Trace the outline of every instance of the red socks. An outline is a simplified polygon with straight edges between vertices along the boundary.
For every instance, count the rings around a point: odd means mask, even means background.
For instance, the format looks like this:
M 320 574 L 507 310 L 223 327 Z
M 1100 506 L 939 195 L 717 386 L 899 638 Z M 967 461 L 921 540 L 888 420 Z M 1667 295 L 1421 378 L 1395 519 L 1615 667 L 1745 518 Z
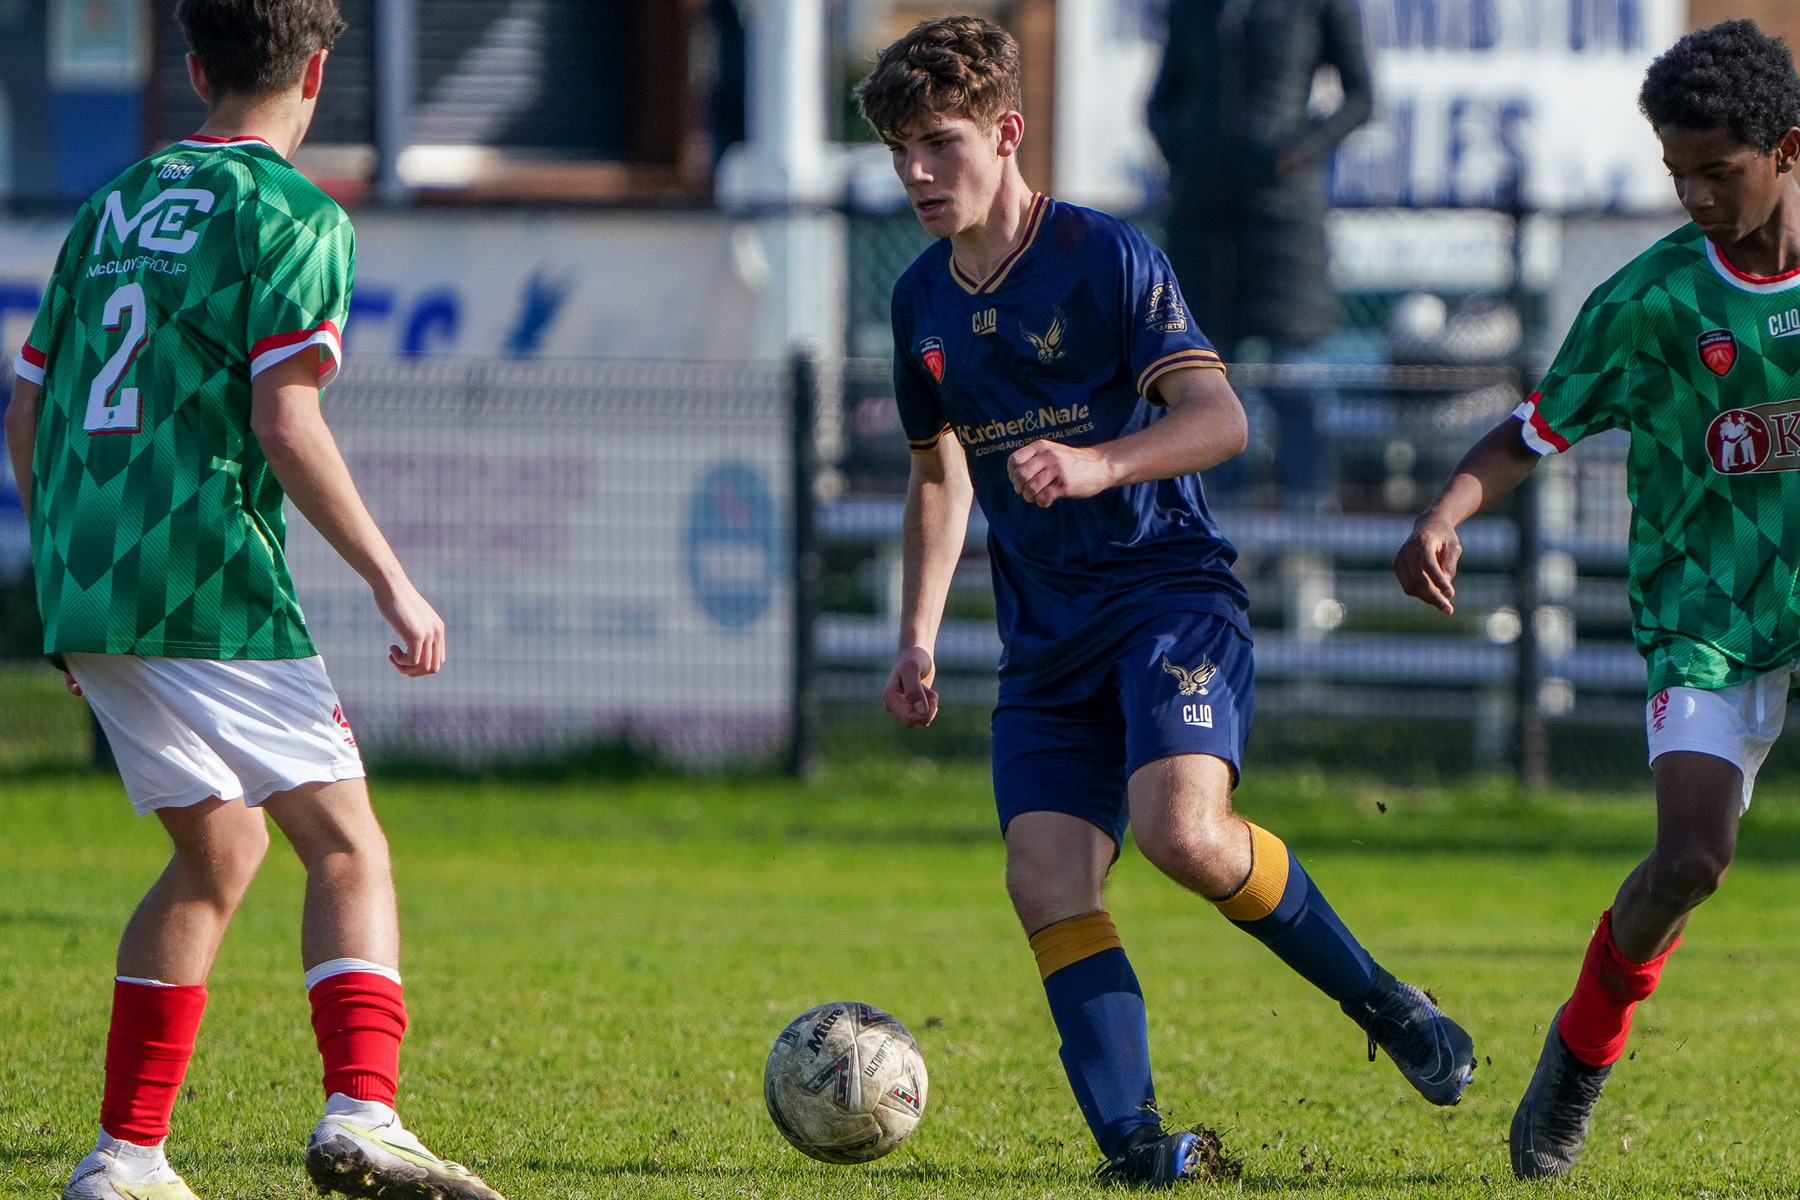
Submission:
M 105 1065 L 105 1087 L 101 1115 L 102 1130 L 119 1141 L 154 1147 L 168 1136 L 172 1113 L 192 1055 L 208 994 L 204 984 L 173 986 L 144 981 L 117 979 Z M 315 968 L 309 981 L 312 1020 L 324 1066 L 324 1092 L 394 1106 L 397 1092 L 399 1047 L 407 1022 L 399 976 L 390 969 L 355 959 L 338 959 Z
M 150 1147 L 160 1143 L 169 1133 L 170 1119 L 191 1058 L 207 998 L 205 984 L 173 986 L 117 979 L 107 1048 L 101 1126 L 112 1138 Z
M 374 1101 L 394 1108 L 397 1094 L 399 1047 L 408 1023 L 399 981 L 384 974 L 354 969 L 320 979 L 309 988 L 313 1024 L 324 1065 L 324 1089 L 327 1097 L 337 1092 L 357 1100 Z
M 1613 943 L 1610 908 L 1604 913 L 1590 943 L 1573 995 L 1562 1011 L 1558 1025 L 1563 1040 L 1575 1057 L 1593 1067 L 1607 1066 L 1617 1061 L 1624 1051 L 1634 1008 L 1655 990 L 1670 950 L 1643 964 L 1625 960 Z

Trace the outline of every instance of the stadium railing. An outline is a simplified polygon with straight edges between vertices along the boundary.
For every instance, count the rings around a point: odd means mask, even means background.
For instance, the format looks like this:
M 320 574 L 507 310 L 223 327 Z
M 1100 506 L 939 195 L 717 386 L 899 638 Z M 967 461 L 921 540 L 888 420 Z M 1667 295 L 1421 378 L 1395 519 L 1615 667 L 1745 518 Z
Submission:
M 1465 724 L 1473 766 L 1517 764 L 1521 710 L 1535 707 L 1554 722 L 1627 727 L 1641 714 L 1643 666 L 1628 640 L 1623 581 L 1622 446 L 1604 437 L 1542 467 L 1537 537 L 1522 540 L 1518 504 L 1472 520 L 1463 531 L 1464 555 L 1456 618 L 1444 619 L 1400 592 L 1388 565 L 1411 528 L 1412 514 L 1467 446 L 1515 407 L 1522 393 L 1513 367 L 1413 367 L 1243 364 L 1229 369 L 1258 433 L 1269 434 L 1271 404 L 1305 393 L 1321 435 L 1315 470 L 1329 485 L 1305 498 L 1305 511 L 1283 509 L 1276 462 L 1251 453 L 1249 471 L 1209 484 L 1219 522 L 1240 553 L 1239 570 L 1251 589 L 1262 713 L 1340 720 L 1450 721 Z M 822 509 L 817 527 L 839 572 L 826 594 L 850 599 L 820 618 L 821 695 L 845 703 L 874 696 L 892 656 L 905 453 L 893 414 L 887 362 L 865 359 L 844 365 L 847 448 L 841 467 L 846 493 Z M 987 611 L 983 531 L 977 511 L 950 608 L 969 614 L 946 621 L 938 649 L 948 696 L 969 704 L 990 700 L 998 643 Z M 1539 683 L 1530 695 L 1520 695 L 1520 542 L 1532 542 Z

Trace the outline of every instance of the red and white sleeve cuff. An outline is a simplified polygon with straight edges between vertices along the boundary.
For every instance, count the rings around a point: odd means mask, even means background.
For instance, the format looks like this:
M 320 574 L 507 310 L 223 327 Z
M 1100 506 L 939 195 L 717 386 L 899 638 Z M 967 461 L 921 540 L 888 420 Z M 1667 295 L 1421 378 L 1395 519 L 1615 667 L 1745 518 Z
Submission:
M 311 347 L 318 346 L 322 351 L 317 383 L 322 387 L 332 382 L 338 374 L 342 359 L 341 333 L 335 323 L 327 321 L 313 328 L 268 336 L 256 342 L 250 352 L 252 378 L 273 366 Z
M 17 377 L 41 386 L 44 382 L 47 363 L 46 354 L 26 343 L 21 348 L 14 362 L 14 370 Z
M 1541 392 L 1533 390 L 1514 411 L 1513 415 L 1522 421 L 1522 437 L 1528 447 L 1541 456 L 1566 452 L 1570 447 L 1570 443 L 1550 426 L 1538 410 Z

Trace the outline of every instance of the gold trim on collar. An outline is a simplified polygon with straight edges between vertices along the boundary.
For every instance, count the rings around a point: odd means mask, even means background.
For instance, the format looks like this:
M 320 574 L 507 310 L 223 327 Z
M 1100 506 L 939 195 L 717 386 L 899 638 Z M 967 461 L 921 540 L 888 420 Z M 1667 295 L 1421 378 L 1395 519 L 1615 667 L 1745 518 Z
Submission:
M 1034 194 L 1032 205 L 1018 243 L 997 265 L 984 281 L 975 282 L 957 265 L 953 248 L 949 260 L 949 267 L 952 277 L 968 294 L 975 295 L 993 292 L 1005 279 L 1010 271 L 1030 248 L 1041 227 L 1042 219 L 1047 207 L 1047 198 L 1043 193 Z

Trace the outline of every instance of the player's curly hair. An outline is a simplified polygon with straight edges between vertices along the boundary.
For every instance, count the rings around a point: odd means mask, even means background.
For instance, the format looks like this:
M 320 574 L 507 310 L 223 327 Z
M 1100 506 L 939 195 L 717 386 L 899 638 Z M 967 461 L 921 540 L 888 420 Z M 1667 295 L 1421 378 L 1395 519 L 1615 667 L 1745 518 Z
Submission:
M 989 129 L 1004 114 L 1022 107 L 1020 53 L 1017 41 L 1002 28 L 978 16 L 960 15 L 925 20 L 879 53 L 873 72 L 854 90 L 861 112 L 872 127 L 884 137 L 899 135 L 923 117 L 943 113 L 961 114 Z
M 1706 26 L 1684 36 L 1650 66 L 1640 93 L 1639 108 L 1654 126 L 1694 130 L 1727 129 L 1734 139 L 1770 154 L 1788 130 L 1800 125 L 1800 81 L 1789 49 L 1782 39 L 1764 33 L 1752 19 L 1734 19 Z
M 216 94 L 261 95 L 293 86 L 314 51 L 331 48 L 347 26 L 335 0 L 177 0 L 174 17 Z

